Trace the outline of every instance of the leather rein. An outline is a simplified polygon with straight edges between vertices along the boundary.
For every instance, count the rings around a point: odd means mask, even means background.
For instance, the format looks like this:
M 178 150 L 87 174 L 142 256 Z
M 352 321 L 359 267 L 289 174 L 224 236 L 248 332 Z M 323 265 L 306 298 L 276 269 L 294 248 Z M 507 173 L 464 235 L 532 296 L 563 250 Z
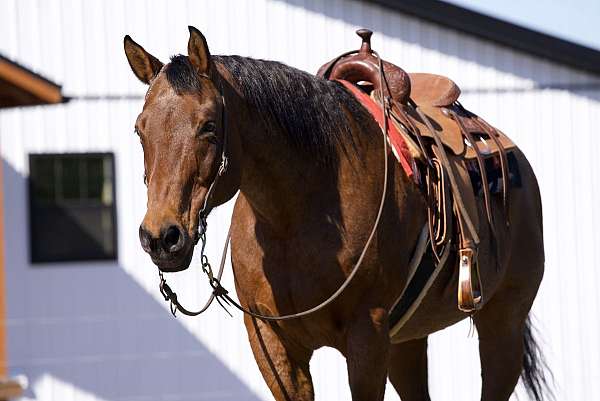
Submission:
M 177 294 L 173 291 L 167 283 L 160 268 L 158 270 L 160 281 L 159 289 L 165 300 L 170 302 L 170 311 L 175 317 L 177 310 L 188 316 L 196 316 L 206 311 L 215 299 L 231 316 L 224 304 L 232 306 L 244 313 L 259 319 L 269 321 L 277 321 L 288 320 L 303 317 L 314 313 L 324 308 L 335 300 L 345 290 L 356 275 L 363 261 L 369 247 L 374 237 L 381 218 L 387 192 L 388 166 L 388 145 L 387 141 L 388 123 L 392 107 L 392 102 L 390 96 L 384 94 L 384 85 L 388 87 L 381 57 L 374 50 L 372 52 L 377 57 L 379 64 L 379 81 L 382 101 L 381 105 L 384 123 L 382 128 L 384 168 L 382 193 L 378 211 L 369 236 L 357 261 L 350 273 L 338 289 L 326 299 L 319 304 L 309 309 L 297 313 L 282 315 L 264 315 L 245 308 L 232 298 L 227 290 L 221 285 L 221 281 L 231 236 L 231 226 L 230 226 L 224 246 L 218 271 L 215 275 L 205 253 L 207 224 L 207 218 L 210 211 L 209 202 L 219 178 L 227 171 L 228 161 L 226 154 L 227 136 L 225 112 L 226 108 L 222 85 L 220 85 L 220 94 L 222 101 L 221 125 L 223 132 L 223 143 L 220 166 L 215 177 L 208 190 L 202 207 L 199 214 L 199 226 L 196 237 L 196 242 L 201 241 L 201 268 L 208 278 L 209 285 L 214 289 L 205 304 L 199 311 L 190 311 L 181 305 L 177 298 Z M 340 57 L 359 52 L 352 51 L 344 54 Z M 420 262 L 421 255 L 413 255 L 413 259 L 418 258 Z M 206 74 L 200 77 L 211 79 Z

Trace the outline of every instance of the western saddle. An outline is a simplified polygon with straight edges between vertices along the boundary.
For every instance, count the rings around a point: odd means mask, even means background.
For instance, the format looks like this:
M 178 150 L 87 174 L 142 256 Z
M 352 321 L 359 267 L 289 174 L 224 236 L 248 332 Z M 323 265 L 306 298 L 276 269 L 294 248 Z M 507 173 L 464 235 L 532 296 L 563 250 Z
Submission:
M 424 73 L 407 73 L 399 67 L 383 60 L 371 49 L 370 40 L 372 32 L 363 28 L 356 33 L 363 39 L 359 50 L 345 53 L 322 66 L 317 74 L 325 79 L 348 81 L 369 95 L 382 109 L 399 130 L 421 174 L 421 187 L 428 202 L 428 212 L 429 238 L 434 259 L 439 267 L 445 263 L 452 247 L 456 252 L 459 273 L 458 292 L 458 309 L 471 314 L 482 306 L 483 297 L 477 257 L 480 240 L 480 227 L 478 215 L 477 199 L 468 170 L 468 165 L 476 165 L 479 171 L 488 226 L 494 241 L 496 229 L 492 216 L 490 187 L 485 166 L 485 159 L 491 157 L 498 158 L 501 169 L 503 206 L 508 217 L 509 171 L 506 151 L 515 146 L 508 137 L 462 106 L 458 101 L 461 90 L 451 79 L 439 75 Z

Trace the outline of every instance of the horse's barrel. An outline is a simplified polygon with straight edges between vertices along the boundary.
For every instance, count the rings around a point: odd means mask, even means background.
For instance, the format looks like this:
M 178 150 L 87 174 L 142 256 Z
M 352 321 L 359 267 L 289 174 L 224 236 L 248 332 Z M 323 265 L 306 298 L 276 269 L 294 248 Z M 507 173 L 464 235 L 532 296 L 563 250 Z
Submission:
M 338 79 L 346 80 L 356 84 L 357 83 L 363 81 L 371 83 L 375 90 L 380 90 L 379 59 L 373 55 L 370 43 L 372 31 L 365 29 L 360 29 L 356 33 L 363 40 L 359 51 L 343 55 L 325 64 L 318 70 L 317 75 L 324 78 L 333 80 Z M 410 94 L 411 87 L 409 76 L 405 71 L 393 64 L 383 61 L 383 67 L 386 79 L 388 84 L 391 97 L 397 102 L 405 104 Z M 384 92 L 388 94 L 387 88 Z

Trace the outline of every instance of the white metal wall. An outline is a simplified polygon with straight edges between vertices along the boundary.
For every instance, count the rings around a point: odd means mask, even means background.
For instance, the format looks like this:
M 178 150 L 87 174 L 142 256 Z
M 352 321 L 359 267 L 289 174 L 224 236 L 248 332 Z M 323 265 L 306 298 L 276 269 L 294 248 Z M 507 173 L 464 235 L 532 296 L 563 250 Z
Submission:
M 202 29 L 214 54 L 234 54 L 279 60 L 309 71 L 341 52 L 359 46 L 354 29 L 367 26 L 376 31 L 372 44 L 386 58 L 409 70 L 443 73 L 455 79 L 465 92 L 463 103 L 509 134 L 528 155 L 537 173 L 543 193 L 547 270 L 534 310 L 561 400 L 593 399 L 600 391 L 599 296 L 600 275 L 597 270 L 600 218 L 592 207 L 600 204 L 599 143 L 593 139 L 600 121 L 600 91 L 534 88 L 545 85 L 599 82 L 598 78 L 575 71 L 365 3 L 351 0 L 320 1 L 316 0 L 116 1 L 3 0 L 0 6 L 0 52 L 64 85 L 64 93 L 71 96 L 142 95 L 145 88 L 133 77 L 123 55 L 122 38 L 127 33 L 161 59 L 186 50 L 188 23 Z M 229 319 L 217 308 L 201 318 L 171 318 L 157 291 L 157 273 L 137 242 L 137 228 L 145 209 L 145 191 L 142 182 L 142 152 L 132 129 L 141 99 L 101 100 L 74 100 L 65 105 L 0 111 L 0 145 L 4 168 L 9 373 L 27 375 L 32 383 L 24 399 L 73 401 L 112 400 L 271 399 L 251 356 L 239 314 Z M 26 177 L 28 152 L 113 151 L 116 157 L 119 242 L 119 260 L 115 263 L 76 263 L 31 267 L 28 262 Z M 465 322 L 430 337 L 430 387 L 434 400 L 478 399 L 480 385 L 476 338 L 469 338 Z M 312 365 L 318 400 L 350 399 L 343 360 L 332 350 L 319 350 Z M 201 303 L 208 292 L 197 269 L 191 269 L 171 279 L 185 303 Z M 231 206 L 216 211 L 210 222 L 210 254 L 217 260 Z M 398 399 L 389 386 L 387 399 Z

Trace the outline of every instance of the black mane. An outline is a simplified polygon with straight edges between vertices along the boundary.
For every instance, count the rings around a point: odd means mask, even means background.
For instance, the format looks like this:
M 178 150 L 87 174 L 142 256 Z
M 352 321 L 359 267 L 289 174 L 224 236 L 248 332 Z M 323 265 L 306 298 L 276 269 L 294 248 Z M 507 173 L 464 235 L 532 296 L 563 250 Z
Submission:
M 289 143 L 296 148 L 315 156 L 321 161 L 330 161 L 335 154 L 335 149 L 341 147 L 346 152 L 348 143 L 353 144 L 347 111 L 352 115 L 359 126 L 374 122 L 368 112 L 340 83 L 323 79 L 278 62 L 254 59 L 237 56 L 213 56 L 213 61 L 223 65 L 232 75 L 244 95 L 247 102 L 257 110 L 271 130 L 278 128 L 284 132 Z M 173 56 L 165 71 L 169 82 L 177 91 L 198 90 L 201 84 L 186 56 Z

